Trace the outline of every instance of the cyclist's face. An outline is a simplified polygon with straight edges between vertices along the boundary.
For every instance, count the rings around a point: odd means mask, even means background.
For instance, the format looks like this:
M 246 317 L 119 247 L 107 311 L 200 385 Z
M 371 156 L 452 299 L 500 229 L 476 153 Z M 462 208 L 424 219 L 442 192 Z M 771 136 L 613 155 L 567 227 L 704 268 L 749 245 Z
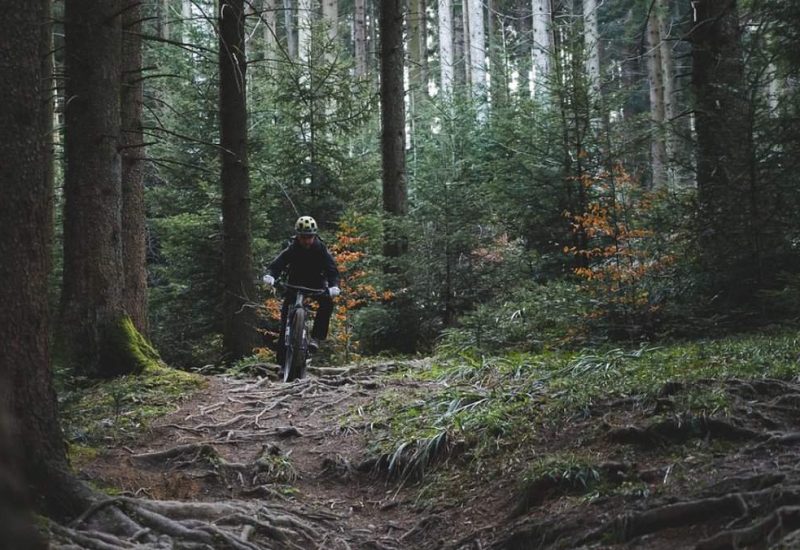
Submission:
M 298 235 L 298 241 L 301 246 L 305 248 L 310 248 L 315 240 L 315 235 L 304 235 L 300 234 L 302 235 Z

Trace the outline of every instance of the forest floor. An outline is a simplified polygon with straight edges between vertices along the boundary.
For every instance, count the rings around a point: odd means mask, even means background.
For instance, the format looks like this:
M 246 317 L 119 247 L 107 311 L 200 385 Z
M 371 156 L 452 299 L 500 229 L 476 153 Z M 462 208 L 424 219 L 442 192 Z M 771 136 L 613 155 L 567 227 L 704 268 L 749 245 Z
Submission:
M 79 466 L 81 476 L 123 500 L 236 504 L 237 514 L 193 515 L 221 526 L 233 524 L 242 548 L 418 549 L 639 548 L 643 549 L 800 547 L 800 430 L 800 384 L 780 379 L 706 381 L 668 384 L 646 406 L 634 399 L 599 400 L 567 420 L 531 425 L 522 445 L 506 453 L 497 452 L 477 464 L 462 440 L 451 439 L 427 463 L 427 470 L 415 476 L 396 475 L 403 453 L 386 454 L 376 445 L 375 434 L 383 428 L 367 412 L 381 400 L 414 402 L 441 390 L 445 381 L 401 374 L 427 368 L 425 360 L 375 363 L 339 369 L 317 370 L 306 379 L 284 385 L 273 378 L 209 377 L 203 388 L 182 402 L 132 443 L 109 447 Z M 723 392 L 730 406 L 720 415 L 694 415 L 675 409 L 676 402 L 705 384 L 711 392 Z M 255 514 L 256 505 L 263 521 L 242 520 L 244 508 Z M 220 538 L 209 547 L 238 547 Z

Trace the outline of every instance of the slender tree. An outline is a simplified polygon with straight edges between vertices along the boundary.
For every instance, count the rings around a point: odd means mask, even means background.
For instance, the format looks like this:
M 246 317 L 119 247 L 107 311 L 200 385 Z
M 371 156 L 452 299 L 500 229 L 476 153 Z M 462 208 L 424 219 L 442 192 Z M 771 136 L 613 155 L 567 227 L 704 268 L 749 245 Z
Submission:
M 254 295 L 250 211 L 250 198 L 247 149 L 246 71 L 244 0 L 221 0 L 219 15 L 219 48 L 220 94 L 219 100 L 220 128 L 223 235 L 223 346 L 227 357 L 237 359 L 252 353 L 257 341 L 253 311 L 245 305 Z
M 298 56 L 302 63 L 308 63 L 310 58 L 312 34 L 312 24 L 314 20 L 313 0 L 297 0 L 297 28 Z
M 532 37 L 533 41 L 532 48 L 533 70 L 533 95 L 541 99 L 545 97 L 548 83 L 550 68 L 550 58 L 552 49 L 551 28 L 551 17 L 550 0 L 532 0 Z
M 405 116 L 403 75 L 404 63 L 403 40 L 403 0 L 386 0 L 381 4 L 379 17 L 380 37 L 380 75 L 381 119 L 382 125 L 381 144 L 383 167 L 383 207 L 388 219 L 388 230 L 385 236 L 384 252 L 387 257 L 394 258 L 401 256 L 406 251 L 406 241 L 396 226 L 398 221 L 407 214 L 407 199 L 405 157 Z
M 146 218 L 144 198 L 143 170 L 145 153 L 142 130 L 142 112 L 143 102 L 140 0 L 124 0 L 123 10 L 122 73 L 121 107 L 122 185 L 122 245 L 124 276 L 123 307 L 141 334 L 148 334 L 146 250 Z
M 355 73 L 356 77 L 362 77 L 366 75 L 367 69 L 367 47 L 366 49 L 367 37 L 366 4 L 366 0 L 355 0 L 354 5 L 354 39 L 355 61 Z
M 469 36 L 469 75 L 473 96 L 478 103 L 479 119 L 485 119 L 486 114 L 485 110 L 486 106 L 485 100 L 486 88 L 486 39 L 483 0 L 468 0 Z
M 286 46 L 288 54 L 291 59 L 297 59 L 298 53 L 297 40 L 297 36 L 294 13 L 295 9 L 294 8 L 295 4 L 294 0 L 283 0 L 284 22 L 284 26 L 286 41 Z
M 589 83 L 589 89 L 593 101 L 600 97 L 600 72 L 599 31 L 598 12 L 599 6 L 596 0 L 583 0 L 584 41 L 586 73 Z
M 57 416 L 55 392 L 53 388 L 48 337 L 49 320 L 47 283 L 52 251 L 52 188 L 48 174 L 51 161 L 49 135 L 41 130 L 50 125 L 47 99 L 50 95 L 50 75 L 43 74 L 36 37 L 43 36 L 42 27 L 49 29 L 48 1 L 34 0 L 25 4 L 25 9 L 10 10 L 0 21 L 0 89 L 4 102 L 0 118 L 0 225 L 3 237 L 0 241 L 0 279 L 3 283 L 0 287 L 0 392 L 0 401 L 10 414 L 10 439 L 21 451 L 12 455 L 12 447 L 0 443 L 0 458 L 17 462 L 13 467 L 22 472 L 24 486 L 42 499 L 35 504 L 44 512 L 59 517 L 65 517 L 83 509 L 89 503 L 88 493 L 70 474 Z M 35 540 L 25 547 L 25 539 L 0 538 L 4 543 L 21 548 L 37 548 Z M 10 516 L 0 512 L 0 524 L 10 520 Z M 14 512 L 18 513 L 22 504 L 18 500 Z
M 646 26 L 647 50 L 646 55 L 649 86 L 650 109 L 652 130 L 651 135 L 651 187 L 658 188 L 666 186 L 667 152 L 664 131 L 666 117 L 665 106 L 665 95 L 661 43 L 662 42 L 660 21 L 655 10 L 651 10 Z
M 442 94 L 445 99 L 452 98 L 454 81 L 454 61 L 453 38 L 453 19 L 452 0 L 439 0 L 438 5 L 439 56 L 440 58 L 440 89 Z

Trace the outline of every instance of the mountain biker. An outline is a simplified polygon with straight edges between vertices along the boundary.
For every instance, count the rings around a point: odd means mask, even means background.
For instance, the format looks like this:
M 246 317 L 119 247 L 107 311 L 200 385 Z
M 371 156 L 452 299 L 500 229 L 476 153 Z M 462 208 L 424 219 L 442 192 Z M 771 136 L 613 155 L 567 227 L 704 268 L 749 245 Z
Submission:
M 327 338 L 329 324 L 333 309 L 333 298 L 340 294 L 338 266 L 323 242 L 319 237 L 317 222 L 310 216 L 300 216 L 294 225 L 295 235 L 288 245 L 269 265 L 263 281 L 273 287 L 276 278 L 280 277 L 284 271 L 288 271 L 287 284 L 314 289 L 327 289 L 327 293 L 314 296 L 319 305 L 314 321 L 309 347 L 312 352 L 319 348 L 319 342 Z M 278 364 L 283 366 L 285 349 L 285 331 L 289 307 L 293 304 L 296 296 L 296 290 L 287 287 L 281 310 L 281 325 L 278 342 L 277 355 Z

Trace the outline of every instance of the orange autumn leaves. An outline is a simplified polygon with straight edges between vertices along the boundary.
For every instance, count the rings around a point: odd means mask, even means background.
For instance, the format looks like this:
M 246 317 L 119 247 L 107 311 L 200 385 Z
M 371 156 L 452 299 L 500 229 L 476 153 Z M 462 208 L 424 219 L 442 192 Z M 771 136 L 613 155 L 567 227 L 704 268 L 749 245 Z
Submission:
M 647 282 L 674 263 L 674 256 L 655 253 L 653 245 L 655 232 L 641 223 L 653 206 L 653 195 L 643 190 L 621 166 L 616 166 L 613 175 L 603 172 L 593 176 L 585 176 L 580 180 L 587 194 L 594 197 L 581 214 L 565 213 L 570 221 L 573 233 L 584 237 L 585 246 L 581 249 L 576 246 L 565 246 L 562 251 L 581 260 L 573 271 L 599 301 L 612 308 L 620 306 L 637 309 L 653 307 Z

